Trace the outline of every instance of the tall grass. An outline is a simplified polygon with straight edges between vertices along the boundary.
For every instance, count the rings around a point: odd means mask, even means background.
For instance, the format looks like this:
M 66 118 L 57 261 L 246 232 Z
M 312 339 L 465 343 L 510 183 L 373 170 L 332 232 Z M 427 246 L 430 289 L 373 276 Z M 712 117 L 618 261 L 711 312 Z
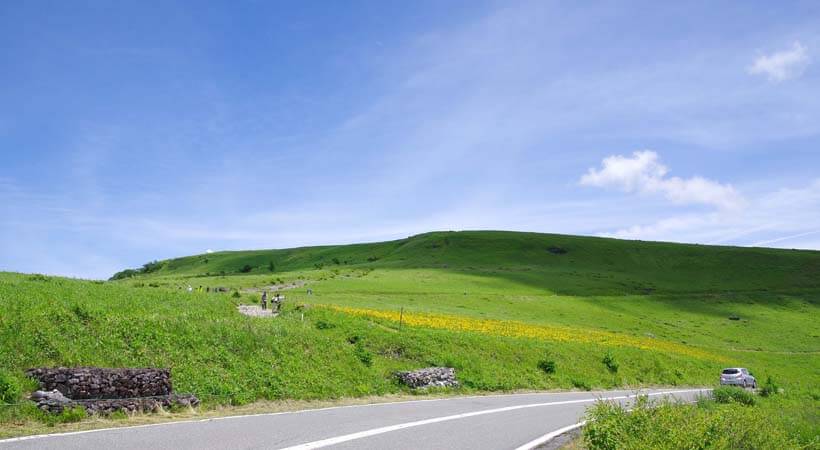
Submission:
M 777 409 L 770 407 L 744 407 L 737 404 L 719 404 L 709 401 L 702 401 L 695 405 L 678 404 L 668 401 L 652 404 L 643 396 L 630 411 L 623 406 L 608 402 L 599 402 L 587 412 L 587 423 L 583 432 L 583 442 L 589 450 L 698 449 L 734 450 L 741 449 L 797 449 L 820 443 L 816 440 L 801 443 L 795 436 L 791 436 L 777 415 Z

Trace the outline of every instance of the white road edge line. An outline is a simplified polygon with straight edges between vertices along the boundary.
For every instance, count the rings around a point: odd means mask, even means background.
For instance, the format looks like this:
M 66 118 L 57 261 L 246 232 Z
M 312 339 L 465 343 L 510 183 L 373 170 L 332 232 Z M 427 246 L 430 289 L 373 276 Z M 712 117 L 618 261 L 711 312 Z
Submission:
M 289 414 L 298 414 L 341 409 L 416 403 L 443 401 L 459 399 L 469 399 L 503 397 L 523 396 L 528 395 L 548 395 L 553 394 L 557 395 L 578 393 L 579 394 L 589 394 L 606 393 L 610 391 L 595 391 L 583 392 L 579 391 L 549 392 L 541 392 L 536 391 L 510 394 L 497 394 L 462 396 L 455 396 L 415 400 L 403 400 L 388 402 L 379 402 L 318 408 L 310 408 L 301 410 L 227 416 L 198 419 L 172 421 L 160 423 L 104 428 L 70 432 L 30 435 L 4 439 L 0 440 L 0 444 L 36 439 L 48 438 L 101 432 L 166 426 L 224 420 L 240 419 L 250 417 L 273 416 Z
M 551 440 L 560 435 L 573 430 L 584 426 L 588 421 L 581 421 L 581 422 L 561 428 L 546 434 L 534 440 L 520 446 L 514 450 L 531 450 Z
M 292 446 L 280 450 L 310 450 L 377 435 L 409 428 L 477 416 L 530 408 L 558 405 L 594 402 L 600 400 L 617 400 L 635 397 L 641 394 L 633 394 L 622 396 L 594 398 L 518 405 L 439 417 L 404 423 L 372 429 Z M 645 394 L 649 396 L 666 395 L 679 393 L 700 392 L 704 389 L 689 389 L 685 390 L 667 391 Z
M 532 450 L 550 441 L 558 436 L 586 425 L 588 421 L 585 420 L 578 423 L 561 428 L 548 433 L 536 439 L 518 447 L 514 450 Z M 696 401 L 684 402 L 688 404 L 696 403 Z M 711 391 L 711 389 L 704 389 L 701 391 Z M 628 411 L 632 411 L 631 407 Z

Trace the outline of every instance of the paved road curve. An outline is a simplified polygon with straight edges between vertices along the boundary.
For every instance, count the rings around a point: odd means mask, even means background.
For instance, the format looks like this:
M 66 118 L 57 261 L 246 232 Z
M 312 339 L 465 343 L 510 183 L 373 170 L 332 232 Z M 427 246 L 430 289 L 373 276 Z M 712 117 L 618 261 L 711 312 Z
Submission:
M 608 391 L 600 392 L 539 393 L 449 398 L 329 408 L 294 412 L 221 418 L 144 426 L 12 439 L 0 442 L 0 449 L 179 449 L 308 449 L 328 447 L 338 449 L 514 449 L 531 442 L 547 433 L 576 423 L 582 419 L 585 408 L 600 398 L 627 403 L 634 399 L 635 391 Z M 690 401 L 708 390 L 696 389 L 642 390 L 652 398 L 669 397 Z

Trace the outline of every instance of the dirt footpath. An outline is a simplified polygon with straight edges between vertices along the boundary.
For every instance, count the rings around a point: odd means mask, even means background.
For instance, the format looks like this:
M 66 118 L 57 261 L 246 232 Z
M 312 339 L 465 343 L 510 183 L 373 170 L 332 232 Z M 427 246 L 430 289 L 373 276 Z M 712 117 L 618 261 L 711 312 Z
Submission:
M 271 309 L 262 310 L 261 306 L 253 305 L 238 305 L 237 309 L 240 313 L 248 316 L 257 317 L 276 317 L 278 314 L 278 312 L 274 313 Z

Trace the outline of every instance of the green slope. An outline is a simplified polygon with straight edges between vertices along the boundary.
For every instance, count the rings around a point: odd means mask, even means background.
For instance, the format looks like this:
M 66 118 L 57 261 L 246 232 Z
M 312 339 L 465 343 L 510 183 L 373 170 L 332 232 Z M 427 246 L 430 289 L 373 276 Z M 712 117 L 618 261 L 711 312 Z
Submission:
M 433 232 L 395 241 L 367 244 L 295 248 L 282 250 L 236 251 L 198 255 L 161 261 L 149 276 L 178 276 L 240 274 L 244 266 L 250 268 L 249 274 L 269 274 L 271 261 L 276 273 L 335 266 L 406 269 L 411 268 L 427 268 L 466 273 L 484 273 L 568 294 L 677 292 L 717 290 L 750 291 L 795 291 L 820 288 L 820 252 L 776 249 L 693 245 L 546 234 L 493 231 L 469 231 L 465 232 Z
M 710 385 L 724 365 L 750 367 L 762 380 L 771 375 L 787 392 L 762 404 L 774 417 L 785 411 L 784 426 L 806 443 L 817 437 L 820 390 L 820 252 L 690 245 L 528 233 L 480 231 L 429 233 L 391 242 L 275 250 L 224 252 L 178 258 L 149 265 L 151 271 L 111 282 L 94 282 L 0 272 L 0 378 L 25 386 L 24 369 L 41 365 L 171 366 L 176 389 L 201 395 L 207 405 L 244 403 L 260 399 L 319 399 L 403 392 L 391 376 L 394 371 L 434 365 L 455 366 L 464 392 L 524 389 L 579 389 L 655 385 Z M 287 290 L 283 314 L 272 320 L 238 315 L 235 305 L 258 302 L 258 293 L 249 289 L 294 284 L 299 288 Z M 34 420 L 39 415 L 24 406 L 0 407 L 0 435 L 15 434 L 12 424 Z M 229 287 L 229 292 L 186 292 L 186 286 Z M 602 363 L 605 355 L 613 356 L 619 367 L 615 372 Z M 546 374 L 540 367 L 545 360 L 555 363 L 556 371 Z M 395 319 L 401 309 L 407 322 L 401 328 Z M 608 335 L 610 343 L 585 338 Z

